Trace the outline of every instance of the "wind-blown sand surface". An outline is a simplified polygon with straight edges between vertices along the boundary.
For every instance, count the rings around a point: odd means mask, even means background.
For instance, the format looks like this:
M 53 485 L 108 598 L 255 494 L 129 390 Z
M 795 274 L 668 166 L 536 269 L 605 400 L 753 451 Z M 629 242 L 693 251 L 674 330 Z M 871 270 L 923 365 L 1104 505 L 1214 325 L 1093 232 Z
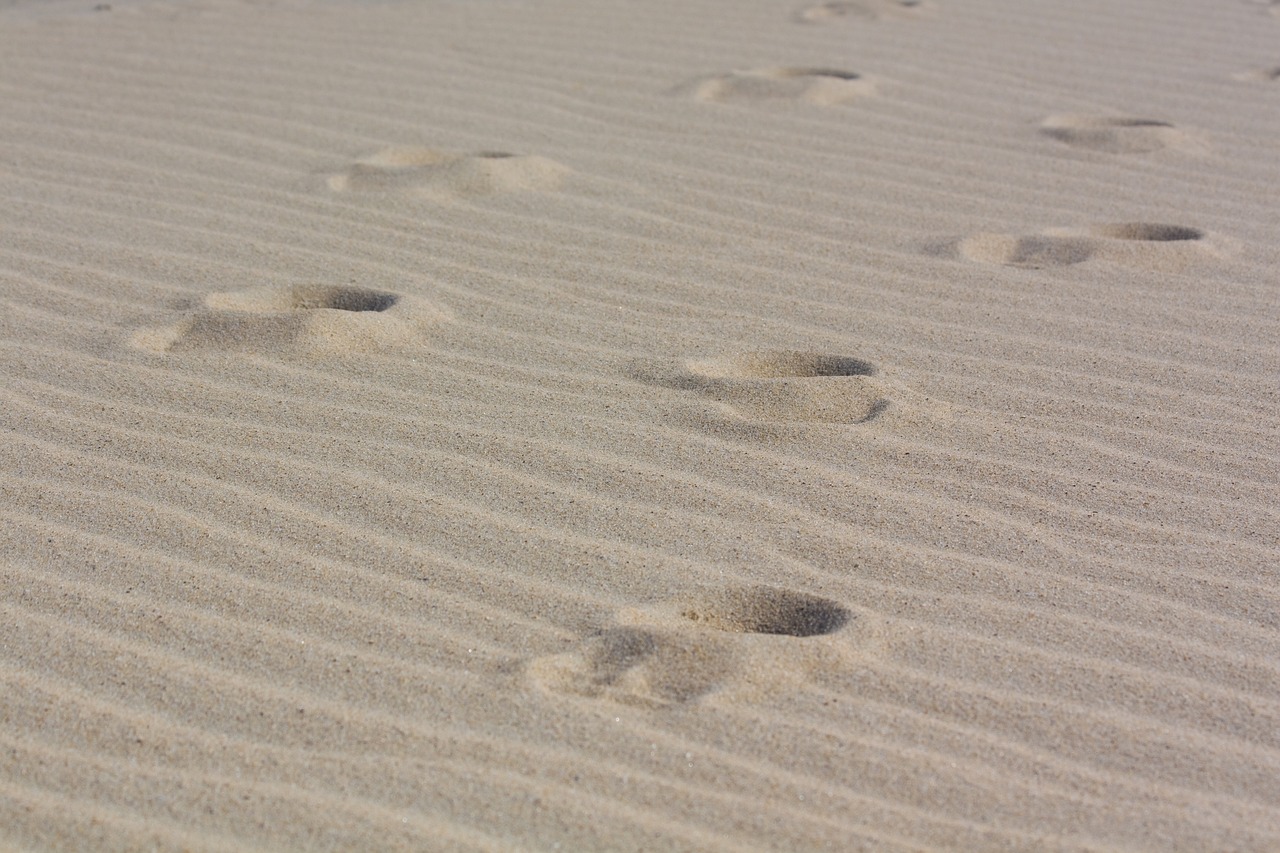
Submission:
M 807 6 L 782 0 L 504 0 L 396 2 L 94 2 L 3 4 L 0 25 L 0 847 L 76 850 L 734 850 L 1280 850 L 1280 20 L 1275 3 L 1229 0 L 849 2 Z

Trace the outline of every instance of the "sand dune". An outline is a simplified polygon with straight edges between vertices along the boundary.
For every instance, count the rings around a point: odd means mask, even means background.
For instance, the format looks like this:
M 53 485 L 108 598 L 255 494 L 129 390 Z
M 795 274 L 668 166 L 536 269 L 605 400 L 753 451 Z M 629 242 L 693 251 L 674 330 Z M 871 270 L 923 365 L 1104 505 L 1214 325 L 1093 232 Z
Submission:
M 1280 332 L 1275 3 L 759 2 L 111 0 L 109 4 L 0 2 L 0 572 L 0 847 L 19 849 L 404 850 L 1275 850 L 1280 845 Z

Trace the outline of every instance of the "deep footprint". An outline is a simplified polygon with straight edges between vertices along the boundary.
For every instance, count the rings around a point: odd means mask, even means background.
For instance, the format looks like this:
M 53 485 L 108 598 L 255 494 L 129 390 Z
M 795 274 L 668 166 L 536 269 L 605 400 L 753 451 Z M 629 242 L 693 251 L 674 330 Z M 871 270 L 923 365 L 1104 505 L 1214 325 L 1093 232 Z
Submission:
M 838 69 L 773 67 L 725 74 L 695 80 L 681 87 L 677 91 L 698 100 L 731 103 L 752 103 L 796 101 L 825 106 L 847 103 L 876 94 L 874 82 L 859 74 Z
M 198 309 L 165 328 L 141 331 L 132 338 L 136 347 L 158 353 L 217 351 L 283 357 L 331 355 L 378 350 L 411 342 L 426 330 L 448 318 L 444 312 L 421 300 L 390 292 L 357 287 L 322 285 L 299 285 L 214 293 L 206 297 Z
M 516 192 L 553 190 L 560 186 L 569 169 L 546 158 L 493 151 L 460 154 L 422 147 L 389 147 L 354 164 L 343 172 L 328 178 L 328 187 L 336 192 L 363 193 L 403 193 L 445 197 L 473 197 Z

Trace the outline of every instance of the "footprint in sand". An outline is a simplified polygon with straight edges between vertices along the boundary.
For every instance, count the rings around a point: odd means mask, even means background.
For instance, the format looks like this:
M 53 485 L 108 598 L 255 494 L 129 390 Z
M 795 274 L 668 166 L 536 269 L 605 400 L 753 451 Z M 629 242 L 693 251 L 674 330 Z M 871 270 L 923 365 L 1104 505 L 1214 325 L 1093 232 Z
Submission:
M 1170 149 L 1191 153 L 1204 153 L 1208 147 L 1192 135 L 1167 122 L 1152 119 L 1135 117 L 1062 114 L 1051 116 L 1041 123 L 1040 131 L 1044 135 L 1075 148 L 1118 154 L 1138 154 Z
M 1027 268 L 1038 268 L 1073 265 L 1097 258 L 1152 269 L 1174 271 L 1229 255 L 1229 240 L 1197 228 L 1171 224 L 1132 222 L 1093 225 L 1081 228 L 1050 229 L 1032 234 L 979 233 L 949 244 L 940 252 L 977 262 Z
M 844 70 L 816 68 L 769 67 L 699 78 L 676 88 L 676 93 L 696 100 L 727 103 L 798 102 L 827 106 L 847 103 L 874 95 L 876 88 L 874 81 L 862 75 Z
M 832 649 L 795 642 L 797 638 L 814 638 L 835 633 L 851 621 L 851 612 L 835 602 L 807 594 L 769 587 L 750 587 L 693 596 L 650 608 L 619 613 L 618 624 L 598 631 L 566 653 L 537 658 L 525 667 L 529 679 L 548 692 L 604 699 L 630 705 L 657 709 L 691 702 L 713 693 L 766 694 L 786 689 L 831 659 Z
M 763 351 L 706 359 L 636 366 L 631 372 L 634 377 L 653 384 L 697 393 L 731 407 L 745 418 L 776 421 L 848 424 L 866 423 L 881 414 L 889 405 L 885 384 L 875 378 L 876 368 L 865 361 L 845 356 L 793 351 Z
M 1256 82 L 1269 83 L 1280 82 L 1280 66 L 1265 67 L 1235 74 L 1234 79 L 1247 82 Z
M 569 169 L 544 157 L 487 151 L 470 154 L 460 154 L 422 147 L 389 147 L 358 161 L 342 172 L 329 177 L 327 183 L 331 190 L 342 193 L 413 194 L 443 198 L 474 197 L 508 193 L 553 190 L 560 186 Z
M 195 311 L 167 327 L 136 332 L 132 342 L 140 349 L 162 353 L 213 351 L 246 353 L 282 357 L 332 355 L 392 348 L 416 340 L 429 328 L 447 319 L 447 314 L 424 300 L 379 290 L 329 285 L 278 286 L 209 294 Z
M 931 10 L 932 4 L 921 0 L 860 0 L 860 2 L 828 2 L 807 7 L 796 13 L 795 18 L 798 22 L 817 24 L 827 23 L 849 19 L 874 20 L 893 17 L 913 17 L 925 14 Z

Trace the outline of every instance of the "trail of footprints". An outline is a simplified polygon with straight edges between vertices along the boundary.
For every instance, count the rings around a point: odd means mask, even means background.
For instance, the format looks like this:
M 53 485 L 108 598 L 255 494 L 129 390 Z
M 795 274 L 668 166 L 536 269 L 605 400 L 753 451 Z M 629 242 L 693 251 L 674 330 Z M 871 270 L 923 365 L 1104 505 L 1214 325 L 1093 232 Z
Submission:
M 853 614 L 838 602 L 796 591 L 760 586 L 710 591 L 642 609 L 624 611 L 565 652 L 528 660 L 521 671 L 539 690 L 657 710 L 686 704 L 723 691 L 764 695 L 785 689 L 824 667 L 841 665 L 833 642 L 850 624 Z M 212 293 L 168 325 L 135 333 L 134 346 L 160 355 L 211 352 L 282 357 L 334 357 L 415 345 L 451 315 L 428 301 L 392 291 L 315 283 Z M 851 356 L 799 351 L 766 350 L 708 358 L 642 363 L 629 371 L 634 379 L 727 407 L 739 419 L 796 424 L 863 425 L 875 420 L 892 406 L 893 390 L 873 364 Z M 427 147 L 391 146 L 360 159 L 325 180 L 331 192 L 364 196 L 407 195 L 442 201 L 512 193 L 553 191 L 561 187 L 571 170 L 548 158 L 494 151 L 462 153 Z M 1026 268 L 1065 266 L 1100 258 L 1160 268 L 1184 266 L 1221 254 L 1222 241 L 1196 227 L 1132 221 L 1023 234 L 981 233 L 945 244 L 941 251 L 970 261 Z M 697 78 L 675 90 L 696 100 L 745 104 L 790 101 L 832 107 L 876 95 L 874 79 L 839 69 L 774 66 Z M 1165 150 L 1204 151 L 1201 141 L 1165 121 L 1137 117 L 1061 114 L 1043 120 L 1039 132 L 1071 148 L 1117 155 L 1145 154 Z M 932 4 L 918 0 L 863 0 L 820 3 L 797 11 L 794 21 L 808 25 L 918 17 L 932 12 Z M 1280 80 L 1280 69 L 1270 68 L 1239 75 L 1241 80 Z
M 533 684 L 549 693 L 604 700 L 654 710 L 694 702 L 717 692 L 759 698 L 798 687 L 808 675 L 840 665 L 843 644 L 829 639 L 852 621 L 851 611 L 833 600 L 789 590 L 758 586 L 713 591 L 618 614 L 612 623 L 588 635 L 567 652 L 536 658 L 526 664 L 525 673 Z

